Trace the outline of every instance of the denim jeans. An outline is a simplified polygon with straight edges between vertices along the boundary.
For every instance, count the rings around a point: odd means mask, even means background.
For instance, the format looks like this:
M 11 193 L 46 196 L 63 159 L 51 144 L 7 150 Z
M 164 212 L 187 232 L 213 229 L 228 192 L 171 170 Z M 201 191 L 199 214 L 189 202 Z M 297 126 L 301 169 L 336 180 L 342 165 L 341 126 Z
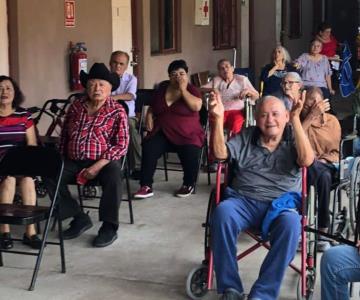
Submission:
M 356 248 L 350 246 L 342 245 L 340 246 L 334 247 L 326 251 L 323 255 L 321 261 L 321 300 L 344 300 L 349 299 L 349 291 L 348 282 L 360 282 L 360 254 Z
M 214 211 L 211 222 L 211 246 L 213 251 L 218 293 L 223 293 L 227 289 L 232 288 L 236 290 L 240 293 L 243 293 L 243 286 L 238 271 L 238 266 L 236 256 L 236 251 L 237 239 L 240 232 L 250 228 L 261 229 L 262 220 L 265 216 L 270 203 L 241 197 L 238 193 L 228 187 L 224 194 L 224 199 Z M 298 213 L 293 211 L 285 211 L 280 214 L 272 223 L 270 227 L 270 240 L 271 248 L 268 253 L 262 264 L 259 275 L 250 292 L 249 299 L 255 299 L 270 300 L 277 299 L 284 274 L 287 267 L 294 257 L 296 250 L 300 233 L 300 217 Z

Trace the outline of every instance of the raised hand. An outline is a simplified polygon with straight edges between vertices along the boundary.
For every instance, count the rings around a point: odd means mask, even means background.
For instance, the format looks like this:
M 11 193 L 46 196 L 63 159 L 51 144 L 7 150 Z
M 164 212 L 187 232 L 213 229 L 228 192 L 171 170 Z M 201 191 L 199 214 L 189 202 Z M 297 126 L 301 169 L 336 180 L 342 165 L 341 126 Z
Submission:
M 216 90 L 210 93 L 209 106 L 209 114 L 214 118 L 223 118 L 224 112 L 224 108 L 221 97 L 220 93 Z
M 304 90 L 301 95 L 297 101 L 294 101 L 293 104 L 292 109 L 290 113 L 290 117 L 292 121 L 295 118 L 299 118 L 304 104 L 305 103 L 306 95 L 306 91 Z

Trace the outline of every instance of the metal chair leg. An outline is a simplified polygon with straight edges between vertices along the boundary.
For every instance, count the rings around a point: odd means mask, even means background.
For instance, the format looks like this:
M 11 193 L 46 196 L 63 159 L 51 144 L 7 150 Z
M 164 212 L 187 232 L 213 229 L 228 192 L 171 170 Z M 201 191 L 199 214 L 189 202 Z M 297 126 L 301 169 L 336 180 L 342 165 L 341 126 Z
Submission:
M 166 152 L 163 156 L 164 171 L 165 173 L 165 180 L 168 181 L 168 174 L 167 165 Z
M 43 235 L 41 247 L 37 256 L 35 267 L 32 278 L 31 283 L 29 287 L 29 291 L 33 291 L 35 286 L 35 284 L 39 270 L 42 259 L 43 254 L 46 243 L 47 238 L 49 229 L 50 227 L 50 219 L 51 218 L 47 219 Z
M 0 251 L 0 267 L 4 266 L 3 265 L 3 260 L 2 251 Z
M 61 271 L 62 273 L 66 273 L 65 253 L 64 246 L 63 234 L 62 227 L 62 222 L 60 218 L 61 217 L 57 217 L 58 221 L 59 241 L 60 245 L 61 263 Z
M 130 186 L 129 180 L 129 176 L 126 172 L 125 176 L 127 192 L 127 194 L 128 200 L 127 198 L 128 203 L 130 219 L 130 224 L 134 224 L 134 220 L 133 211 L 132 202 Z

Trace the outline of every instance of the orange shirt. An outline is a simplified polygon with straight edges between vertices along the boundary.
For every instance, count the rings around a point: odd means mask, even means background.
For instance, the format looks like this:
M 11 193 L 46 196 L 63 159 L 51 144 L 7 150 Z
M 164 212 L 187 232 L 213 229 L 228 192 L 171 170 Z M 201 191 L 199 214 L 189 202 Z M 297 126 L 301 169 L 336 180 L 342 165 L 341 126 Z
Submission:
M 315 153 L 317 159 L 324 159 L 329 162 L 333 163 L 339 161 L 339 151 L 341 136 L 341 128 L 339 122 L 336 117 L 330 114 L 326 113 L 324 115 L 324 123 L 320 125 L 321 124 L 313 124 L 307 129 L 306 133 L 313 149 Z

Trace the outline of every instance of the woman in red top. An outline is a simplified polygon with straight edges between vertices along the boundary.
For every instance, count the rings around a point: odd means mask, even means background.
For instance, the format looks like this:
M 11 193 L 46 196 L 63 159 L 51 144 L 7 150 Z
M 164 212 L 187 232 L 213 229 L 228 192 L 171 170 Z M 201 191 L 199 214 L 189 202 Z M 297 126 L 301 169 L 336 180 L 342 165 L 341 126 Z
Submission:
M 153 97 L 146 119 L 146 128 L 150 132 L 143 142 L 141 176 L 140 183 L 141 187 L 134 197 L 138 199 L 143 199 L 153 196 L 152 186 L 154 174 L 158 158 L 165 152 L 169 151 L 173 151 L 177 153 L 184 171 L 183 184 L 181 188 L 174 194 L 179 197 L 188 197 L 194 190 L 194 185 L 196 181 L 197 173 L 197 163 L 204 140 L 204 132 L 200 123 L 199 112 L 202 105 L 201 94 L 193 85 L 189 84 L 188 74 L 188 68 L 184 60 L 175 60 L 168 66 L 169 81 L 162 82 Z
M 338 43 L 336 39 L 331 33 L 332 28 L 331 28 L 330 24 L 324 22 L 324 23 L 320 24 L 316 38 L 317 39 L 321 41 L 323 45 L 322 47 L 322 51 L 319 53 L 329 57 L 327 58 L 332 58 L 336 55 L 337 45 Z

